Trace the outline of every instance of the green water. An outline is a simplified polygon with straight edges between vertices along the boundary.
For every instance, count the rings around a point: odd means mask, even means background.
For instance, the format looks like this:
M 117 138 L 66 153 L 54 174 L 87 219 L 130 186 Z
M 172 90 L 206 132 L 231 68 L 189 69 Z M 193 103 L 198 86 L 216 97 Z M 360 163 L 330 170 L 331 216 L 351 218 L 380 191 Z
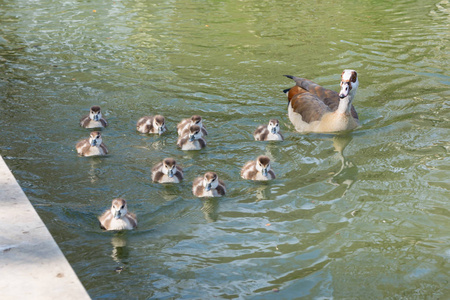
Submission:
M 443 299 L 450 297 L 449 118 L 449 67 L 450 1 L 284 1 L 35 1 L 13 0 L 0 2 L 0 152 L 76 272 L 92 298 L 163 299 L 185 298 L 200 299 Z M 287 116 L 287 98 L 281 91 L 293 85 L 283 74 L 307 77 L 331 89 L 338 90 L 341 71 L 346 68 L 357 69 L 360 83 L 354 103 L 363 126 L 346 136 L 296 133 Z M 100 105 L 110 126 L 102 132 L 111 155 L 105 158 L 79 158 L 75 152 L 75 142 L 88 136 L 88 131 L 78 126 L 78 120 L 95 104 Z M 124 197 L 138 217 L 139 230 L 118 234 L 100 231 L 97 219 L 115 197 Z M 176 149 L 176 125 L 179 120 L 200 113 L 208 129 L 207 148 L 195 153 Z M 192 179 L 212 169 L 228 184 L 226 198 L 201 200 L 191 194 Z M 152 184 L 149 171 L 155 163 L 171 155 L 184 167 L 185 181 L 177 186 Z M 263 154 L 270 156 L 277 179 L 269 183 L 248 182 L 238 177 L 241 166 L 247 161 Z M 169 132 L 162 136 L 141 135 L 134 130 L 138 117 L 157 113 L 165 115 Z M 279 118 L 285 139 L 283 143 L 253 142 L 252 131 L 272 118 Z

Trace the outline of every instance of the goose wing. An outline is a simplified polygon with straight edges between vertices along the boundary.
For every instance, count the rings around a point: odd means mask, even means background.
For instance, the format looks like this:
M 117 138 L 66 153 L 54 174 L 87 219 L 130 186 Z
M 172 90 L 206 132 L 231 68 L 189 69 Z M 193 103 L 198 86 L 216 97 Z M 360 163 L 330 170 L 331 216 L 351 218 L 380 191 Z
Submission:
M 300 89 L 296 88 L 292 88 L 288 91 L 288 95 L 292 98 L 294 97 L 293 93 L 298 92 L 296 91 L 302 92 L 301 89 L 313 95 L 314 95 L 326 105 L 332 111 L 337 110 L 340 101 L 339 94 L 333 90 L 327 89 L 317 84 L 310 80 L 290 75 L 285 75 L 286 77 L 294 80 Z M 351 113 L 354 119 L 358 119 L 358 115 L 353 105 L 352 105 L 351 109 Z M 293 90 L 293 92 L 290 91 Z

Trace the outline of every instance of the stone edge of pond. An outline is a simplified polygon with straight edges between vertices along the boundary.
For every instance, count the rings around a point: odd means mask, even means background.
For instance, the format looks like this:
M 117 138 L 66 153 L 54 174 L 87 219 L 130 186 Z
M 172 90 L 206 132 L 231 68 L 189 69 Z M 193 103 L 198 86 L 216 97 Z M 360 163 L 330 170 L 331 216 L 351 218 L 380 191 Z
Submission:
M 62 252 L 14 177 L 2 157 L 0 157 L 0 281 L 1 299 L 91 299 Z

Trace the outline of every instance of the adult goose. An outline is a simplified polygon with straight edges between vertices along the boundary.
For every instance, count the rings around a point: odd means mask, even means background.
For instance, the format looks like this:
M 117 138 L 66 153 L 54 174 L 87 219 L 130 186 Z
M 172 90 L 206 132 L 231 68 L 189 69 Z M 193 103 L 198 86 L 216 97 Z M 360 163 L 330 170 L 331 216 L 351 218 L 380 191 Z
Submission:
M 351 130 L 359 126 L 359 120 L 355 109 L 351 103 L 356 93 L 359 83 L 356 71 L 352 70 L 344 70 L 342 74 L 340 83 L 341 89 L 339 93 L 325 88 L 307 79 L 297 77 L 289 75 L 284 76 L 293 79 L 297 84 L 292 88 L 285 90 L 288 96 L 288 115 L 296 130 L 303 133 L 312 132 L 321 132 L 325 133 Z

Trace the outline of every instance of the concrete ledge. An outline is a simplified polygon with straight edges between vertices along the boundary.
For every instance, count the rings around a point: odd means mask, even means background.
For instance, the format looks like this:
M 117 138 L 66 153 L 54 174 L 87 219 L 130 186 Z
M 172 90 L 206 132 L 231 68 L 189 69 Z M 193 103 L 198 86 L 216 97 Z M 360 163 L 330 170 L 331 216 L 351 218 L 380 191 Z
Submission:
M 0 299 L 91 299 L 68 262 L 12 174 L 0 155 L 0 289 Z

